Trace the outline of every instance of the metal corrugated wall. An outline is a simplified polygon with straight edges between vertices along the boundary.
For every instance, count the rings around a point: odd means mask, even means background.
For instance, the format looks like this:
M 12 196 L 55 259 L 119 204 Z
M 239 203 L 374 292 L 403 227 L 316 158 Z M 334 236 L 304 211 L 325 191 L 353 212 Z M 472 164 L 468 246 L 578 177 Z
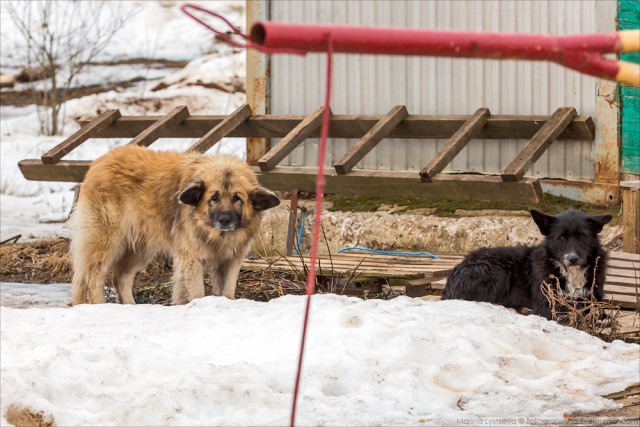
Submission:
M 383 114 L 396 104 L 405 104 L 410 114 L 471 114 L 479 107 L 488 107 L 493 114 L 550 114 L 560 106 L 574 106 L 580 114 L 593 116 L 595 112 L 595 79 L 549 63 L 521 61 L 505 61 L 393 56 L 353 55 L 338 54 L 334 61 L 334 85 L 332 93 L 332 111 L 336 114 Z M 272 21 L 303 22 L 444 29 L 571 34 L 595 32 L 595 0 L 531 1 L 409 1 L 405 0 L 347 1 L 274 1 L 270 2 Z M 271 61 L 270 112 L 274 114 L 308 114 L 323 103 L 326 61 L 323 54 L 311 54 L 303 58 L 290 55 L 274 55 Z M 554 143 L 527 175 L 572 179 L 593 179 L 592 141 L 566 141 Z M 420 170 L 446 141 L 442 140 L 383 140 L 357 167 L 367 169 Z M 497 173 L 511 161 L 526 142 L 521 140 L 474 140 L 456 158 L 446 171 L 464 171 Z M 309 140 L 283 161 L 281 165 L 310 166 L 316 165 L 317 141 Z M 328 166 L 342 157 L 355 140 L 333 140 L 329 146 Z

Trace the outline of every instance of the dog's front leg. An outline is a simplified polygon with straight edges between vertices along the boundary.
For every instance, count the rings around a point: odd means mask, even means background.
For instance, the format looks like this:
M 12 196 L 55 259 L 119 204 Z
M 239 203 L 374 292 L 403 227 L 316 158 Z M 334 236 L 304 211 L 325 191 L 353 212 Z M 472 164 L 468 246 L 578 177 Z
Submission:
M 217 296 L 222 296 L 222 291 L 224 287 L 224 273 L 220 265 L 215 265 L 210 267 L 210 283 L 212 290 L 212 295 Z
M 204 290 L 203 269 L 202 263 L 197 259 L 185 256 L 176 256 L 173 263 L 174 269 L 174 273 L 173 277 L 174 281 L 172 296 L 172 302 L 174 305 L 185 304 L 197 298 L 202 298 L 205 294 Z
M 222 287 L 220 295 L 224 296 L 230 299 L 235 299 L 235 291 L 237 284 L 237 282 L 242 263 L 242 258 L 236 260 L 232 260 L 218 267 L 218 274 L 221 286 Z

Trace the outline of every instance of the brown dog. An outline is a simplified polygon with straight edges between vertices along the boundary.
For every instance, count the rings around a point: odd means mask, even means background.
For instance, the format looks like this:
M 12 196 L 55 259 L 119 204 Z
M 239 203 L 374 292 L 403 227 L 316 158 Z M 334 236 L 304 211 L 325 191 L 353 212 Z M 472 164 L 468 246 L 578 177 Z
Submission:
M 110 270 L 113 274 L 119 303 L 133 304 L 132 286 L 135 274 L 159 254 L 173 255 L 174 283 L 172 299 L 174 304 L 183 304 L 204 295 L 204 272 L 210 272 L 214 294 L 233 298 L 242 261 L 248 252 L 261 223 L 261 211 L 277 206 L 280 202 L 276 195 L 259 185 L 256 176 L 246 163 L 231 156 L 211 156 L 154 151 L 136 146 L 127 146 L 114 149 L 94 162 L 87 173 L 71 217 L 72 238 L 71 253 L 74 270 L 72 296 L 73 304 L 88 303 L 103 303 L 105 279 Z

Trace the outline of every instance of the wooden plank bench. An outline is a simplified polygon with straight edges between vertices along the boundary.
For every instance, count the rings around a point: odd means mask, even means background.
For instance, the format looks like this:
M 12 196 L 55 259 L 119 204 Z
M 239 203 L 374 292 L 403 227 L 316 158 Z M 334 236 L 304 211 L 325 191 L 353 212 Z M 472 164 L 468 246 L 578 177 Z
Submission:
M 407 296 L 420 296 L 428 294 L 441 294 L 451 270 L 464 258 L 460 255 L 440 255 L 440 260 L 425 256 L 384 255 L 356 252 L 320 255 L 316 265 L 317 277 L 333 277 L 352 278 L 356 280 L 371 279 L 380 279 L 393 280 L 398 284 L 405 285 Z M 609 253 L 609 265 L 605 285 L 605 299 L 625 309 L 636 309 L 640 300 L 640 255 L 616 251 Z M 306 274 L 310 264 L 310 257 L 289 256 L 263 258 L 255 260 L 245 260 L 242 270 L 265 270 L 270 269 L 282 272 Z

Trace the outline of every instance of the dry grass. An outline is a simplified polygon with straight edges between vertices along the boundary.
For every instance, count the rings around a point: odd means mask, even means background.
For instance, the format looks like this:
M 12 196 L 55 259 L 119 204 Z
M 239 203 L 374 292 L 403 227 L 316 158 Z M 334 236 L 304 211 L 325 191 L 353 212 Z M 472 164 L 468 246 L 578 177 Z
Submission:
M 8 243 L 0 246 L 0 280 L 7 281 L 32 282 L 38 283 L 67 282 L 71 280 L 72 271 L 68 255 L 69 249 L 69 240 L 62 238 L 50 238 L 27 243 Z
M 620 315 L 620 307 L 605 301 L 599 301 L 594 298 L 595 275 L 592 283 L 588 298 L 576 298 L 566 294 L 562 291 L 558 278 L 552 275 L 549 282 L 543 282 L 542 291 L 549 303 L 552 315 L 552 320 L 588 333 L 606 341 L 611 341 L 624 338 L 620 331 L 620 323 L 618 319 Z M 597 270 L 598 259 L 595 266 Z
M 636 310 L 621 311 L 620 306 L 606 301 L 597 301 L 594 297 L 595 275 L 589 292 L 590 297 L 577 299 L 563 293 L 560 288 L 559 280 L 554 276 L 550 277 L 550 282 L 543 282 L 542 290 L 549 303 L 552 313 L 552 319 L 562 324 L 573 327 L 609 342 L 618 339 L 628 342 L 640 343 L 640 336 L 638 332 L 640 315 L 640 291 L 637 279 L 635 288 L 636 302 Z M 596 261 L 595 269 L 598 268 L 599 257 Z

